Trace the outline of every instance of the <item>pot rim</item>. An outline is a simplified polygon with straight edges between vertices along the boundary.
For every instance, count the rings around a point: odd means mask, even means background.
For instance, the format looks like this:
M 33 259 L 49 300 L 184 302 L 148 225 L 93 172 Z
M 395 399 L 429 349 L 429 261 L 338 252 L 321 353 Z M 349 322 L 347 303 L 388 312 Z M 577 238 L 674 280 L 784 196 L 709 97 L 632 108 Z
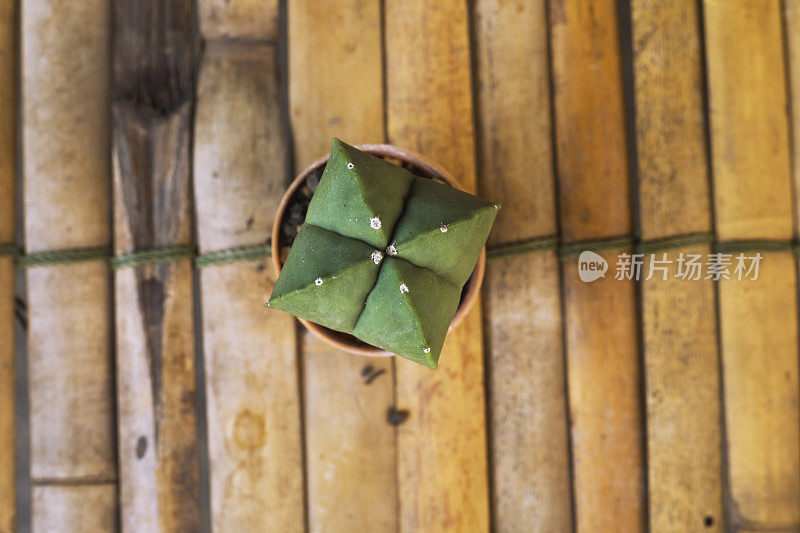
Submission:
M 390 157 L 407 161 L 442 179 L 446 184 L 459 190 L 466 191 L 463 187 L 448 171 L 415 152 L 388 144 L 361 144 L 354 147 L 376 156 Z M 337 348 L 356 354 L 375 357 L 386 357 L 396 355 L 381 348 L 365 343 L 346 333 L 332 330 L 298 317 L 295 317 L 303 326 L 320 339 Z M 293 193 L 298 189 L 312 171 L 326 164 L 330 154 L 316 160 L 296 176 L 285 192 L 277 208 L 273 223 L 271 245 L 271 258 L 276 280 L 282 268 L 279 243 L 281 223 Z M 485 245 L 482 249 L 475 267 L 463 289 L 465 293 L 450 324 L 448 332 L 453 330 L 461 323 L 476 301 L 484 278 L 486 259 Z M 358 344 L 352 343 L 349 339 L 356 339 Z

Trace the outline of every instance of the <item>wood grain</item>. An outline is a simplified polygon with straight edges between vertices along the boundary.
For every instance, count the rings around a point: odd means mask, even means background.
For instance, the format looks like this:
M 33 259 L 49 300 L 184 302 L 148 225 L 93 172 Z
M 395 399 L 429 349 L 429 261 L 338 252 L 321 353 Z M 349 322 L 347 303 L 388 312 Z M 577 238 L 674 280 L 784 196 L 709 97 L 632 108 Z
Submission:
M 294 320 L 289 315 L 268 309 L 264 304 L 275 282 L 272 271 L 264 259 L 203 268 L 200 273 L 210 467 L 212 528 L 221 531 L 302 531 L 304 522 L 304 495 L 298 376 Z M 200 253 L 266 242 L 275 210 L 283 193 L 286 158 L 286 142 L 280 120 L 276 47 L 244 43 L 233 46 L 219 43 L 206 47 L 200 72 L 194 135 L 195 202 L 198 225 L 197 232 Z
M 720 384 L 714 282 L 675 279 L 675 265 L 681 254 L 700 254 L 704 263 L 710 249 L 707 245 L 668 250 L 666 258 L 673 261 L 667 281 L 658 274 L 641 284 L 645 391 L 647 426 L 649 528 L 655 531 L 725 530 L 725 519 L 722 507 L 722 472 Z M 666 3 L 649 0 L 637 0 L 632 3 L 633 61 L 640 225 L 642 238 L 653 239 L 710 230 L 707 146 L 704 117 L 699 5 L 693 0 Z M 648 272 L 651 256 L 646 254 L 644 272 Z M 655 254 L 656 259 L 664 259 L 662 250 Z
M 556 233 L 552 130 L 546 6 L 545 0 L 506 2 L 495 0 L 479 0 L 474 7 L 475 35 L 479 154 L 479 191 L 484 197 L 504 204 L 499 212 L 489 240 L 491 244 L 505 243 Z
M 715 193 L 714 203 L 719 237 L 723 239 L 766 238 L 790 238 L 793 231 L 785 67 L 780 3 L 775 1 L 751 2 L 745 0 L 713 1 L 705 0 L 704 5 L 713 174 Z
M 9 532 L 16 530 L 15 440 L 15 386 L 14 311 L 15 279 L 13 257 L 0 257 L 0 532 Z M 0 118 L 0 190 L 0 244 L 15 242 L 16 217 L 17 119 L 18 102 L 17 97 L 17 23 L 18 19 L 17 2 L 10 0 L 0 0 Z
M 643 529 L 645 498 L 643 483 L 643 438 L 641 424 L 640 383 L 637 345 L 634 282 L 612 279 L 616 259 L 623 249 L 598 252 L 610 265 L 606 278 L 589 283 L 579 280 L 576 256 L 563 261 L 563 279 L 565 310 L 568 382 L 574 477 L 574 492 L 577 530 L 636 531 Z
M 223 39 L 230 40 L 243 40 L 276 41 L 278 34 L 278 0 L 198 0 L 200 30 L 203 38 L 211 40 Z
M 633 282 L 612 279 L 619 250 L 601 252 L 610 265 L 605 279 L 586 284 L 578 278 L 576 256 L 565 261 L 562 268 L 569 400 L 573 459 L 576 529 L 581 530 L 635 531 L 643 528 L 645 515 L 643 429 L 641 424 L 640 383 L 635 292 Z M 619 43 L 615 2 L 604 0 L 587 5 L 576 0 L 558 0 L 550 4 L 551 43 L 561 237 L 564 242 L 631 234 L 628 172 Z
M 800 122 L 800 3 L 796 0 L 786 0 L 783 2 L 784 8 L 784 19 L 786 35 L 786 45 L 788 74 L 790 111 L 791 147 L 792 176 L 794 185 L 795 229 L 795 235 L 800 234 L 800 216 L 798 216 L 798 206 L 800 206 L 800 156 Z
M 21 2 L 22 68 L 22 149 L 25 246 L 28 252 L 105 245 L 110 243 L 108 139 L 109 77 L 107 56 L 110 12 L 108 4 L 99 0 L 67 5 L 58 1 Z M 96 261 L 27 269 L 28 341 L 28 369 L 30 409 L 30 473 L 39 504 L 32 507 L 32 523 L 47 523 L 47 516 L 72 494 L 77 483 L 86 488 L 81 504 L 99 515 L 116 516 L 116 466 L 114 444 L 110 324 L 110 275 L 106 262 Z M 58 485 L 42 487 L 41 483 L 57 481 Z
M 387 413 L 393 402 L 393 369 L 389 358 L 374 359 L 338 352 L 309 337 L 301 346 L 304 372 L 305 426 L 308 485 L 309 527 L 312 531 L 367 529 L 378 531 L 397 530 L 397 496 L 395 430 L 387 422 Z M 328 152 L 333 135 L 353 144 L 384 141 L 380 1 L 348 0 L 344 2 L 293 0 L 288 3 L 289 71 L 290 111 L 293 135 L 295 169 L 300 170 Z M 374 376 L 369 387 L 363 384 L 370 376 Z M 372 368 L 362 377 L 362 372 L 368 365 Z M 336 510 L 345 505 L 345 512 Z
M 388 360 L 362 357 L 337 350 L 305 331 L 302 335 L 302 350 L 305 357 L 305 401 L 310 531 L 396 531 L 397 525 L 395 439 L 394 430 L 387 417 L 393 398 L 391 367 Z M 318 430 L 312 426 L 325 415 L 332 421 Z M 326 365 L 312 364 L 318 360 L 329 361 Z M 336 404 L 329 403 L 332 398 L 337 400 Z M 344 388 L 350 394 L 342 394 Z
M 117 531 L 116 498 L 116 490 L 108 485 L 98 485 L 96 486 L 37 486 L 33 488 L 31 500 L 32 518 L 31 531 L 38 533 L 60 532 L 107 531 Z
M 628 169 L 623 110 L 623 95 L 615 2 L 611 0 L 599 0 L 590 6 L 579 0 L 555 0 L 550 3 L 550 18 L 554 100 L 561 236 L 565 242 L 629 234 L 631 227 L 628 182 Z
M 698 4 L 693 0 L 679 0 L 671 2 L 660 2 L 656 0 L 633 0 L 632 13 L 636 140 L 638 165 L 640 226 L 642 239 L 653 239 L 681 234 L 710 231 L 710 202 L 708 180 L 708 156 L 703 104 L 702 46 Z
M 719 288 L 721 340 L 723 363 L 730 491 L 729 511 L 731 524 L 742 529 L 797 529 L 800 525 L 800 480 L 797 475 L 800 470 L 800 409 L 798 405 L 798 345 L 795 259 L 790 253 L 764 253 L 757 281 L 722 281 Z
M 676 263 L 683 253 L 685 258 L 692 254 L 701 255 L 704 263 L 711 250 L 707 245 L 667 250 L 667 259 L 673 261 L 667 281 L 656 270 L 652 279 L 642 282 L 642 301 L 647 431 L 649 506 L 649 520 L 652 531 L 725 531 L 725 518 L 722 506 L 722 473 L 720 385 L 714 283 L 710 280 L 685 280 L 675 277 Z M 649 273 L 651 258 L 648 254 L 645 259 L 644 272 Z M 662 260 L 664 252 L 656 252 L 655 259 Z
M 493 527 L 499 531 L 520 531 L 532 528 L 543 531 L 572 530 L 571 490 L 559 281 L 560 266 L 553 251 L 493 260 L 487 266 L 485 320 L 488 354 L 489 411 L 491 443 Z M 490 243 L 508 243 L 556 233 L 550 88 L 546 6 L 544 1 L 516 2 L 481 0 L 474 6 L 478 124 L 479 190 L 484 197 L 503 203 L 490 238 Z
M 433 371 L 400 358 L 396 359 L 398 407 L 409 410 L 409 419 L 398 427 L 398 475 L 401 530 L 461 530 L 480 531 L 489 529 L 486 433 L 481 305 L 478 301 L 460 326 L 448 335 L 437 370 Z M 424 153 L 449 170 L 468 191 L 476 192 L 476 175 L 467 4 L 449 0 L 431 5 L 421 1 L 389 0 L 385 6 L 387 109 L 387 124 L 390 143 Z
M 488 373 L 491 429 L 491 458 L 493 473 L 493 525 L 497 531 L 568 531 L 572 529 L 572 515 L 568 431 L 559 286 L 559 264 L 554 251 L 547 251 L 493 260 L 487 265 L 485 319 L 490 361 Z
M 192 264 L 187 258 L 179 261 L 125 268 L 115 271 L 117 372 L 122 525 L 124 530 L 175 529 L 196 530 L 200 528 L 199 473 L 193 307 Z M 191 1 L 171 2 L 164 0 L 146 3 L 124 0 L 115 5 L 113 54 L 114 76 L 113 133 L 114 250 L 116 254 L 191 244 L 190 187 L 190 147 L 194 68 L 194 15 Z
M 798 426 L 797 312 L 795 263 L 789 254 L 766 254 L 761 266 L 761 278 L 756 282 L 721 282 L 719 304 L 730 493 L 727 512 L 733 528 L 795 527 L 800 526 L 800 481 L 797 477 L 800 445 Z M 779 2 L 752 3 L 734 0 L 727 2 L 704 2 L 704 10 L 716 224 L 721 239 L 788 238 L 793 234 L 792 194 L 781 10 Z

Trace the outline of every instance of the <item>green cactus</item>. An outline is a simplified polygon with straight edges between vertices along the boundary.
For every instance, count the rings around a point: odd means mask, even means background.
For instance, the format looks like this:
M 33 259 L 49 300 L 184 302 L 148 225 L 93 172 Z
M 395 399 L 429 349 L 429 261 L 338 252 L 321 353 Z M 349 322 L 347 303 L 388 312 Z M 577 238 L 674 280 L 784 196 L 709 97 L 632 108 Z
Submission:
M 451 321 L 458 307 L 462 289 L 471 274 L 500 206 L 429 179 L 418 177 L 398 166 L 356 149 L 335 138 L 329 160 L 309 206 L 304 225 L 296 238 L 269 300 L 269 306 L 332 329 L 350 333 L 361 340 L 435 369 Z

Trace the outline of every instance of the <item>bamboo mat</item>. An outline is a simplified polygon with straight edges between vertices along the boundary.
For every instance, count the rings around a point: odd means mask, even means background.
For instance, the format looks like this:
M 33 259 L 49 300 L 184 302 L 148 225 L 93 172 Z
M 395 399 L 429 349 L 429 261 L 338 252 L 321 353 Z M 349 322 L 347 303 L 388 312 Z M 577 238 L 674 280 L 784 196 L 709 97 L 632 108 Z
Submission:
M 798 355 L 798 189 L 800 185 L 800 0 L 595 0 L 441 0 L 277 0 L 117 1 L 0 0 L 0 531 L 36 531 L 794 531 L 800 528 L 800 367 Z M 293 174 L 327 152 L 333 135 L 353 144 L 388 142 L 423 153 L 451 171 L 468 190 L 503 204 L 490 240 L 482 300 L 449 336 L 435 373 L 401 359 L 369 359 L 337 351 L 307 333 L 291 317 L 263 306 L 274 282 L 267 242 L 274 212 Z M 758 279 L 687 280 L 658 270 L 665 260 L 715 254 L 761 256 Z M 605 279 L 583 282 L 583 251 L 607 262 Z M 619 276 L 622 257 L 641 257 L 641 281 Z M 14 302 L 17 281 L 24 282 L 23 302 Z M 15 377 L 28 376 L 21 390 L 14 390 Z

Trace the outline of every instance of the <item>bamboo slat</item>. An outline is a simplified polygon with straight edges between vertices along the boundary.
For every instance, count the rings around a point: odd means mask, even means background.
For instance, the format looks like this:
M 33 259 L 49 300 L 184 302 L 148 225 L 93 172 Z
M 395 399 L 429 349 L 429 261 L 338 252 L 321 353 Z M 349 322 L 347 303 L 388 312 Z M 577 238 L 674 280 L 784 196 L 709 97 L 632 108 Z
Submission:
M 192 265 L 188 258 L 174 261 L 123 268 L 115 272 L 118 421 L 122 526 L 124 530 L 200 530 L 200 508 L 193 303 Z M 192 1 L 140 3 L 136 0 L 122 0 L 115 5 L 113 56 L 114 65 L 113 142 L 114 249 L 116 254 L 188 245 L 192 242 L 190 207 L 190 146 L 194 67 L 193 16 Z
M 800 415 L 798 403 L 798 347 L 795 261 L 789 253 L 764 254 L 759 281 L 722 281 L 719 291 L 721 340 L 730 491 L 728 514 L 732 526 L 748 529 L 800 527 Z M 781 10 L 779 2 L 749 2 L 733 0 L 726 2 L 704 2 L 705 25 L 716 224 L 721 239 L 770 238 L 789 238 L 793 231 L 791 177 Z
M 792 160 L 792 172 L 795 196 L 794 202 L 795 210 L 795 235 L 800 234 L 800 216 L 798 216 L 798 206 L 800 206 L 800 191 L 798 187 L 800 183 L 800 69 L 800 2 L 796 0 L 784 0 L 784 14 L 786 38 L 786 45 L 788 74 L 790 111 L 790 124 L 792 144 L 791 148 Z
M 276 41 L 278 32 L 278 0 L 198 0 L 197 4 L 199 13 L 200 30 L 204 39 L 212 40 L 223 39 L 250 41 L 256 40 L 263 41 Z
M 50 532 L 117 531 L 117 509 L 116 492 L 111 485 L 84 486 L 76 485 L 67 487 L 55 486 L 35 486 L 32 491 L 31 504 L 33 518 L 32 531 Z
M 487 265 L 485 299 L 491 447 L 493 524 L 498 531 L 520 531 L 532 528 L 542 531 L 571 531 L 572 517 L 569 456 L 558 261 L 553 250 L 494 260 Z M 502 244 L 556 233 L 546 8 L 545 2 L 515 3 L 481 0 L 474 7 L 479 151 L 479 189 L 484 197 L 503 204 L 489 242 Z
M 397 401 L 399 407 L 410 412 L 408 420 L 398 427 L 398 466 L 400 529 L 405 530 L 459 530 L 480 531 L 489 529 L 487 456 L 481 305 L 478 301 L 460 326 L 448 335 L 437 370 L 433 371 L 400 358 L 396 359 Z M 426 154 L 446 168 L 470 191 L 476 191 L 475 144 L 473 134 L 473 107 L 471 89 L 467 3 L 450 0 L 430 4 L 415 0 L 389 0 L 385 6 L 387 110 L 387 125 L 390 142 Z
M 14 331 L 14 304 L 15 288 L 13 256 L 0 256 L 0 532 L 10 532 L 16 529 L 15 444 Z M 17 158 L 16 154 L 17 100 L 17 2 L 13 0 L 1 0 L 0 8 L 0 244 L 12 243 L 15 239 L 16 213 L 16 182 Z
M 793 530 L 800 525 L 800 484 L 797 474 L 800 469 L 800 417 L 798 413 L 797 317 L 795 260 L 790 253 L 765 253 L 757 281 L 722 281 L 720 285 L 721 334 L 723 359 L 730 495 L 729 510 L 731 524 L 743 529 L 760 530 Z
M 22 68 L 22 150 L 25 246 L 28 252 L 110 244 L 108 140 L 109 76 L 107 54 L 110 10 L 106 2 L 93 0 L 77 3 L 26 1 L 21 2 Z M 99 515 L 116 517 L 116 470 L 114 445 L 110 325 L 110 276 L 107 264 L 99 260 L 72 264 L 32 267 L 27 270 L 28 342 L 28 366 L 30 409 L 30 472 L 35 498 L 32 520 L 34 531 L 52 530 L 47 525 L 56 522 L 61 530 L 77 530 L 82 526 L 77 515 L 57 512 L 61 504 L 81 493 L 81 505 Z
M 337 351 L 302 332 L 302 354 L 308 487 L 309 527 L 312 531 L 361 529 L 372 531 L 395 531 L 397 522 L 397 494 L 394 429 L 387 421 L 387 413 L 393 402 L 393 369 L 389 358 L 370 359 Z M 379 1 L 348 0 L 344 2 L 293 0 L 288 5 L 289 92 L 296 168 L 300 170 L 329 151 L 332 136 L 337 136 L 350 143 L 380 142 L 384 141 L 381 42 L 381 10 Z
M 709 246 L 692 246 L 667 251 L 667 258 L 673 261 L 668 279 L 663 281 L 660 273 L 642 284 L 642 303 L 647 427 L 649 518 L 652 531 L 725 530 L 725 518 L 722 506 L 722 468 L 720 387 L 714 284 L 711 280 L 686 280 L 675 277 L 675 263 L 681 255 L 697 254 L 705 261 L 711 251 Z M 651 256 L 647 256 L 642 272 L 649 272 Z M 654 258 L 661 260 L 663 252 L 657 252 Z
M 490 236 L 490 244 L 506 243 L 557 233 L 554 190 L 550 84 L 547 31 L 546 1 L 538 0 L 525 3 L 493 0 L 478 0 L 474 6 L 479 153 L 479 189 L 482 196 L 503 203 Z
M 274 275 L 264 259 L 205 267 L 200 273 L 210 466 L 211 514 L 213 529 L 221 531 L 302 531 L 304 520 L 303 470 L 298 378 L 294 321 L 289 315 L 267 309 L 264 303 L 274 282 Z M 197 233 L 200 253 L 267 242 L 273 215 L 284 189 L 286 142 L 280 119 L 276 50 L 272 45 L 208 43 L 200 70 L 194 138 L 195 200 L 198 226 Z
M 676 279 L 675 263 L 681 255 L 699 254 L 705 262 L 711 249 L 707 245 L 667 250 L 667 259 L 673 262 L 666 281 L 658 271 L 642 284 L 642 311 L 647 447 L 649 523 L 652 531 L 725 530 L 722 502 L 721 416 L 715 292 L 713 282 Z M 695 0 L 683 0 L 667 3 L 650 0 L 635 0 L 632 4 L 633 58 L 640 228 L 643 239 L 654 239 L 710 230 L 707 145 L 705 132 L 699 8 Z M 651 255 L 646 255 L 643 272 L 649 272 Z M 654 258 L 661 261 L 664 252 L 657 251 Z
M 792 212 L 786 88 L 780 2 L 772 0 L 754 3 L 747 0 L 709 1 L 704 2 L 713 175 L 715 186 L 715 208 L 718 235 L 722 239 L 768 238 L 789 238 L 792 234 Z
M 577 257 L 568 258 L 563 264 L 563 278 L 569 401 L 573 458 L 576 528 L 580 530 L 639 531 L 644 525 L 643 452 L 635 291 L 633 282 L 613 280 L 616 258 L 625 249 L 600 252 L 610 265 L 605 279 L 586 284 L 578 278 Z M 566 242 L 631 234 L 631 229 L 620 54 L 615 2 L 604 0 L 592 3 L 591 10 L 578 0 L 558 0 L 550 4 L 551 44 L 559 189 L 561 239 Z

